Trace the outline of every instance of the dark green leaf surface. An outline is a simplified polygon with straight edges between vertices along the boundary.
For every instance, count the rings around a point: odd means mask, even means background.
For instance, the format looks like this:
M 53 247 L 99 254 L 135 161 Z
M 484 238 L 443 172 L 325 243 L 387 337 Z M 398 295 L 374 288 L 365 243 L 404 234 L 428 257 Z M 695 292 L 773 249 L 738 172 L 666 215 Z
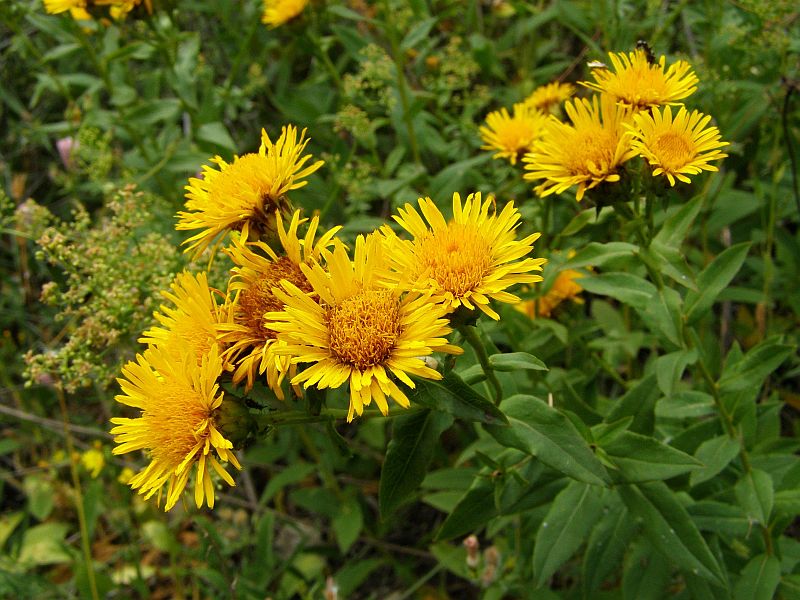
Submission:
M 516 395 L 503 401 L 500 406 L 508 418 L 510 427 L 487 426 L 487 430 L 497 441 L 505 446 L 519 449 L 535 456 L 544 463 L 562 473 L 577 480 L 596 485 L 604 485 L 609 482 L 607 473 L 586 442 L 569 419 L 557 410 L 536 397 L 523 395 Z
M 388 446 L 381 473 L 379 489 L 379 502 L 381 515 L 387 515 L 414 493 L 424 478 L 429 464 L 442 432 L 452 425 L 453 420 L 451 415 L 434 410 L 423 410 L 413 414 L 396 418 L 394 423 L 392 439 Z

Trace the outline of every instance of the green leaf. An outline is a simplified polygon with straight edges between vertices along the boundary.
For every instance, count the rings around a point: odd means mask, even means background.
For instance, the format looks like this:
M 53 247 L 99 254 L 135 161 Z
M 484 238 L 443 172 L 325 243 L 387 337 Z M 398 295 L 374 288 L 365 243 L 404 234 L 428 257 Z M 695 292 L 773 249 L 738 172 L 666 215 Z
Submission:
M 613 212 L 613 207 L 607 206 L 598 210 L 594 208 L 587 209 L 580 212 L 573 218 L 561 232 L 561 236 L 571 236 L 580 231 L 588 225 L 592 225 L 600 223 L 610 216 Z
M 510 427 L 486 426 L 486 430 L 500 443 L 507 447 L 513 447 L 535 456 L 546 465 L 574 479 L 595 485 L 606 485 L 609 479 L 604 467 L 595 456 L 585 440 L 567 417 L 537 397 L 523 395 L 515 395 L 503 401 L 500 407 L 508 418 Z
M 497 509 L 494 502 L 494 484 L 485 477 L 478 477 L 472 486 L 461 498 L 451 513 L 444 522 L 436 536 L 437 541 L 450 539 L 476 531 L 482 527 L 497 515 Z
M 726 435 L 722 435 L 708 440 L 702 443 L 695 453 L 695 458 L 703 463 L 703 467 L 690 475 L 690 486 L 695 486 L 714 477 L 722 471 L 738 454 L 741 447 L 739 441 Z
M 307 463 L 295 463 L 287 467 L 270 478 L 262 493 L 260 500 L 260 504 L 266 504 L 279 492 L 284 488 L 290 485 L 298 483 L 304 480 L 317 471 L 314 465 Z
M 642 310 L 646 310 L 652 296 L 657 292 L 656 288 L 646 280 L 631 274 L 622 272 L 612 272 L 579 279 L 579 283 L 587 292 L 611 297 L 623 303 Z
M 631 256 L 640 248 L 636 245 L 624 242 L 612 242 L 602 243 L 592 242 L 586 245 L 564 264 L 562 269 L 573 269 L 588 266 L 600 266 L 613 259 L 625 256 Z
M 405 36 L 400 45 L 401 49 L 405 51 L 416 47 L 421 42 L 427 38 L 432 28 L 436 23 L 438 19 L 437 17 L 429 17 L 415 24 Z
M 602 512 L 604 490 L 578 481 L 573 481 L 555 498 L 536 535 L 533 560 L 533 566 L 537 588 L 545 584 L 557 569 L 577 551 Z
M 181 110 L 181 103 L 178 99 L 170 98 L 145 101 L 126 114 L 124 118 L 134 127 L 147 127 L 155 124 L 161 121 L 173 121 L 177 119 Z
M 374 23 L 374 19 L 369 19 L 362 14 L 358 12 L 341 5 L 329 5 L 325 9 L 330 13 L 343 18 L 358 21 L 365 21 Z
M 55 492 L 52 483 L 46 478 L 39 476 L 28 476 L 23 483 L 23 488 L 28 499 L 28 509 L 31 514 L 40 521 L 44 521 L 50 514 L 54 506 L 55 500 Z
M 697 277 L 698 292 L 689 291 L 685 299 L 685 311 L 687 322 L 692 325 L 711 308 L 718 295 L 730 282 L 742 266 L 750 247 L 750 241 L 732 246 L 724 251 L 711 262 Z
M 625 431 L 601 446 L 609 458 L 618 468 L 624 480 L 628 482 L 641 482 L 667 479 L 701 467 L 701 463 L 691 456 L 681 451 L 664 444 L 651 437 Z
M 7 540 L 19 524 L 21 523 L 25 516 L 24 511 L 18 511 L 16 512 L 6 513 L 0 516 L 0 551 L 1 551 Z
M 654 242 L 657 242 L 666 246 L 677 247 L 681 245 L 698 214 L 703 203 L 703 195 L 699 195 L 688 202 L 682 205 L 668 216 L 661 228 L 654 238 Z
M 339 510 L 333 518 L 331 524 L 337 543 L 342 554 L 346 554 L 355 541 L 358 539 L 363 527 L 363 516 L 361 508 L 358 502 L 354 498 L 350 498 L 341 504 Z
M 664 355 L 657 358 L 655 363 L 655 367 L 658 385 L 666 397 L 672 395 L 678 382 L 682 379 L 686 366 L 694 363 L 697 359 L 697 352 L 695 348 L 690 350 L 681 350 Z
M 64 539 L 69 529 L 66 523 L 49 522 L 29 528 L 24 532 L 20 550 L 17 560 L 18 564 L 27 567 L 33 566 L 66 563 L 72 560 L 65 543 Z
M 379 490 L 379 502 L 381 515 L 386 516 L 406 500 L 418 487 L 424 478 L 429 464 L 438 443 L 441 433 L 451 426 L 453 420 L 452 416 L 443 412 L 428 410 L 424 410 L 395 419 L 392 439 L 389 443 L 381 472 Z
M 199 127 L 195 135 L 196 139 L 199 141 L 223 148 L 235 154 L 237 148 L 236 144 L 230 135 L 224 124 L 220 122 L 205 123 Z
M 800 514 L 800 489 L 790 489 L 776 492 L 774 496 L 774 509 L 776 513 L 792 517 Z
M 506 417 L 500 409 L 467 384 L 455 373 L 451 371 L 438 381 L 414 377 L 415 388 L 406 393 L 412 404 L 419 404 L 435 410 L 447 413 L 455 417 L 469 421 L 477 421 L 489 424 L 503 424 L 507 423 Z
M 744 568 L 734 588 L 734 600 L 772 600 L 780 580 L 781 569 L 780 560 L 774 555 L 761 554 L 752 558 Z
M 447 198 L 452 197 L 452 191 L 458 189 L 463 189 L 468 172 L 476 172 L 478 167 L 488 162 L 491 158 L 490 154 L 487 153 L 452 163 L 440 171 L 436 176 L 431 179 L 428 188 L 433 199 L 442 202 L 447 201 Z
M 662 482 L 618 486 L 618 491 L 629 511 L 640 520 L 648 540 L 665 558 L 715 584 L 725 587 L 725 578 L 723 572 L 699 531 L 687 512 L 670 489 Z
M 589 536 L 582 563 L 582 577 L 584 594 L 584 598 L 591 598 L 593 593 L 598 590 L 607 576 L 617 568 L 635 531 L 636 526 L 624 506 L 618 502 L 601 517 Z
M 773 484 L 772 479 L 768 473 L 757 469 L 753 469 L 739 480 L 734 488 L 737 500 L 749 518 L 761 524 L 766 526 L 772 511 L 774 496 Z
M 615 422 L 629 416 L 634 417 L 634 421 L 629 430 L 639 433 L 652 434 L 654 423 L 655 404 L 660 395 L 659 389 L 656 383 L 656 374 L 651 374 L 641 380 L 627 391 L 616 403 L 604 420 L 608 423 Z
M 514 352 L 510 353 L 489 355 L 489 363 L 495 370 L 500 371 L 534 370 L 539 371 L 548 371 L 547 366 L 539 359 L 529 353 L 521 352 Z
M 715 501 L 707 500 L 690 505 L 687 509 L 693 520 L 700 530 L 712 532 L 721 535 L 737 537 L 744 537 L 751 531 L 752 525 L 740 507 Z
M 670 580 L 672 570 L 669 562 L 663 559 L 647 540 L 639 540 L 627 557 L 622 580 L 622 597 L 626 600 L 661 600 L 665 597 L 664 593 Z
M 655 408 L 656 415 L 660 418 L 680 419 L 701 417 L 716 413 L 713 399 L 711 395 L 704 392 L 693 390 L 687 390 L 672 394 L 670 397 L 659 400 Z
M 719 382 L 722 395 L 751 388 L 760 388 L 768 376 L 776 369 L 791 355 L 796 351 L 796 347 L 792 345 L 781 343 L 779 337 L 772 337 L 760 343 L 748 351 L 742 359 L 726 367 Z

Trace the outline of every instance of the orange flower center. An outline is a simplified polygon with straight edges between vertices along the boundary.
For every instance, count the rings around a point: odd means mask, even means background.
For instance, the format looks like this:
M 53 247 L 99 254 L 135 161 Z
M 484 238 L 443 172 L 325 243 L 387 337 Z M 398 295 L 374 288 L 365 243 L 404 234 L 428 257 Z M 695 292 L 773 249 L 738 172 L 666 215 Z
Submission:
M 150 450 L 153 459 L 174 468 L 180 464 L 199 441 L 209 436 L 210 415 L 200 394 L 196 391 L 166 380 L 159 392 L 159 401 L 150 403 L 142 416 L 146 427 Z
M 474 290 L 482 283 L 485 276 L 491 269 L 492 248 L 490 243 L 481 235 L 474 225 L 450 222 L 446 229 L 428 233 L 424 237 L 418 238 L 416 251 L 420 264 L 419 275 L 427 271 L 429 275 L 443 291 L 451 292 L 454 297 L 461 297 L 466 293 Z
M 574 175 L 606 175 L 613 169 L 615 152 L 618 141 L 617 135 L 601 127 L 595 127 L 584 130 L 576 131 L 569 145 L 565 147 L 566 159 L 565 163 L 568 171 Z
M 362 371 L 370 367 L 384 363 L 389 358 L 402 331 L 400 320 L 400 300 L 391 290 L 365 290 L 329 308 L 326 314 L 326 320 L 329 333 L 329 349 L 342 363 L 353 366 Z
M 684 136 L 672 132 L 668 132 L 658 136 L 653 145 L 653 153 L 658 159 L 662 167 L 666 170 L 672 170 L 679 169 L 684 166 L 693 154 L 693 150 L 692 146 Z
M 260 274 L 258 278 L 245 290 L 240 294 L 239 301 L 240 312 L 237 319 L 262 339 L 275 339 L 277 333 L 265 327 L 263 315 L 267 312 L 282 311 L 285 305 L 273 294 L 273 289 L 280 285 L 281 280 L 287 280 L 308 294 L 313 291 L 311 286 L 298 266 L 288 257 L 284 256 L 272 263 L 267 271 Z

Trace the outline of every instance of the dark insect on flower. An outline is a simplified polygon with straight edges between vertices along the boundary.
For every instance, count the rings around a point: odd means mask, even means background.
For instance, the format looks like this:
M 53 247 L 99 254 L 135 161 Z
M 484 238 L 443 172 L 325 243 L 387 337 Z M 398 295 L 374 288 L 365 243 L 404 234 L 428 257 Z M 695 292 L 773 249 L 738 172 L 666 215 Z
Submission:
M 649 64 L 653 65 L 657 63 L 657 61 L 649 44 L 646 40 L 641 40 L 641 39 L 636 42 L 636 49 L 640 50 L 644 53 Z

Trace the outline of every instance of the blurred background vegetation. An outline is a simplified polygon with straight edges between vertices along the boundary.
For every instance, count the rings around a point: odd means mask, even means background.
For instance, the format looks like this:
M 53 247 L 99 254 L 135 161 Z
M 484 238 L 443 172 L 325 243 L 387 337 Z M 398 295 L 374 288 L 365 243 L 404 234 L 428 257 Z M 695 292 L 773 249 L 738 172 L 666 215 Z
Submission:
M 148 326 L 173 275 L 187 265 L 174 224 L 187 181 L 215 154 L 227 158 L 257 149 L 261 127 L 273 135 L 287 122 L 309 129 L 311 153 L 327 162 L 292 199 L 327 225 L 342 224 L 348 238 L 381 225 L 397 206 L 427 195 L 446 206 L 453 191 L 495 193 L 501 202 L 515 198 L 531 229 L 543 232 L 536 254 L 550 258 L 544 291 L 574 250 L 629 237 L 606 210 L 579 204 L 569 195 L 538 200 L 517 168 L 482 151 L 478 129 L 488 112 L 520 101 L 537 87 L 555 80 L 574 83 L 587 78 L 586 63 L 646 40 L 657 55 L 687 59 L 701 80 L 691 105 L 712 115 L 729 147 L 720 171 L 671 190 L 657 224 L 696 197 L 697 217 L 685 227 L 681 252 L 695 272 L 736 243 L 751 242 L 741 268 L 696 329 L 716 377 L 748 356 L 759 409 L 748 445 L 759 468 L 771 475 L 779 504 L 769 535 L 780 537 L 780 566 L 773 589 L 781 598 L 800 598 L 800 543 L 797 447 L 800 361 L 796 354 L 800 308 L 800 198 L 797 187 L 800 134 L 800 19 L 794 2 L 743 0 L 736 2 L 426 0 L 312 0 L 300 16 L 276 28 L 265 26 L 259 1 L 155 0 L 152 16 L 140 5 L 122 21 L 100 16 L 88 22 L 47 13 L 38 1 L 10 0 L 0 6 L 0 400 L 0 595 L 7 597 L 212 598 L 336 598 L 432 598 L 623 598 L 704 597 L 703 587 L 656 560 L 643 537 L 595 568 L 588 549 L 563 563 L 544 588 L 533 590 L 530 560 L 534 538 L 564 479 L 538 479 L 533 493 L 510 499 L 520 471 L 525 481 L 538 477 L 473 424 L 458 422 L 444 433 L 419 493 L 389 515 L 378 515 L 377 484 L 393 421 L 375 418 L 348 425 L 282 428 L 242 453 L 245 469 L 212 513 L 178 508 L 166 515 L 124 485 L 141 457 L 112 457 L 109 424 L 120 365 L 137 351 L 136 337 Z M 620 298 L 596 288 L 583 304 L 565 303 L 547 319 L 534 320 L 510 307 L 482 332 L 500 348 L 533 353 L 550 368 L 531 383 L 524 375 L 504 374 L 504 386 L 531 385 L 545 399 L 549 394 L 591 426 L 615 398 L 638 388 L 638 402 L 656 403 L 659 435 L 690 455 L 718 430 L 702 397 L 671 394 L 691 359 L 686 356 L 676 378 L 651 376 L 665 346 Z M 762 549 L 745 514 L 717 507 L 734 496 L 735 472 L 721 471 L 673 486 L 707 503 L 691 514 L 735 578 Z M 472 569 L 460 540 L 474 532 L 481 538 L 481 563 Z M 571 263 L 603 269 L 625 264 L 626 256 Z M 740 598 L 758 598 L 744 584 L 734 588 Z M 226 273 L 216 265 L 219 287 Z

